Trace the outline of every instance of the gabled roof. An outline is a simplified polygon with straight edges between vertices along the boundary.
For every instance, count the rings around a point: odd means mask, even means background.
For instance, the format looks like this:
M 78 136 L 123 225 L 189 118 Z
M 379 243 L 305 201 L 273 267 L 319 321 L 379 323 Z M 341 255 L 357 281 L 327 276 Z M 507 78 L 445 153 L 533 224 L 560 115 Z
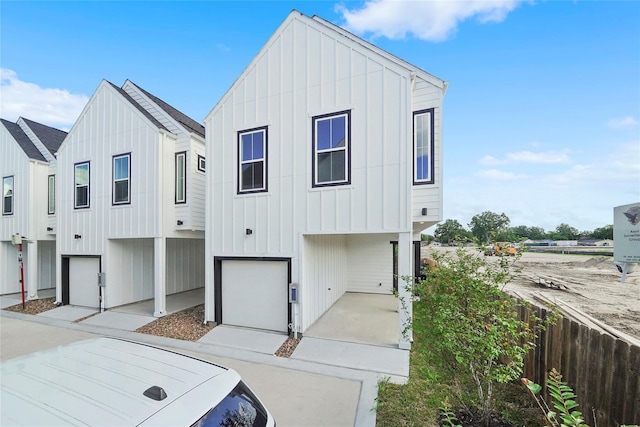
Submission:
M 105 80 L 110 85 L 118 92 L 130 103 L 137 109 L 156 126 L 161 129 L 168 131 L 168 129 L 154 117 L 145 109 L 140 105 L 128 94 L 124 90 L 112 83 Z
M 162 100 L 153 95 L 129 80 L 129 82 L 135 86 L 161 108 L 171 117 L 190 131 L 204 138 L 205 134 L 205 130 L 203 125 L 181 112 Z
M 22 119 L 24 122 L 33 132 L 52 155 L 55 155 L 67 134 L 67 132 L 23 118 Z
M 18 124 L 10 122 L 4 119 L 0 119 L 2 123 L 25 153 L 30 159 L 46 162 L 47 160 L 34 144 L 31 140 L 21 128 Z

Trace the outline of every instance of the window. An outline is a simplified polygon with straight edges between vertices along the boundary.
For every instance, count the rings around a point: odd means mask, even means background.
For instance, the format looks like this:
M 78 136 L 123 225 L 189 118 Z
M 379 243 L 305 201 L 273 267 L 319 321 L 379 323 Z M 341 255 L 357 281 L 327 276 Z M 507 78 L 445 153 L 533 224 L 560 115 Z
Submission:
M 312 121 L 313 131 L 313 162 L 312 166 L 313 180 L 313 186 L 342 185 L 350 183 L 350 110 L 332 114 L 313 117 Z
M 75 164 L 75 180 L 74 184 L 75 188 L 74 203 L 74 209 L 89 208 L 90 206 L 90 163 L 88 162 Z
M 204 156 L 198 155 L 197 158 L 197 167 L 198 171 L 205 172 L 205 158 Z
M 126 204 L 130 204 L 130 167 L 131 153 L 113 156 L 113 184 L 112 195 L 113 199 L 112 201 L 114 205 Z
M 238 193 L 243 193 L 267 191 L 267 127 L 252 129 L 238 132 L 238 153 L 239 158 L 238 177 Z
M 434 147 L 433 143 L 434 129 L 434 109 L 420 111 L 414 112 L 414 127 L 413 131 L 414 145 L 413 149 L 414 153 L 414 184 L 434 184 Z
M 9 176 L 7 177 L 3 177 L 3 198 L 2 211 L 3 215 L 13 215 L 14 186 L 14 176 Z
M 186 152 L 180 152 L 175 154 L 175 204 L 181 204 L 186 203 Z
M 49 175 L 48 178 L 48 214 L 51 214 L 50 215 L 55 213 L 55 175 Z

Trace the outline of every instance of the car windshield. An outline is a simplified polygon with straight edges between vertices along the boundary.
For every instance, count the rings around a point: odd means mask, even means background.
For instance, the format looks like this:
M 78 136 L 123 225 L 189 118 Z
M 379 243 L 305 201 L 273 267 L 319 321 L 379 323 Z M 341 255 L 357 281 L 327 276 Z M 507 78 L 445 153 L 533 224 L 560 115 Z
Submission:
M 244 383 L 241 380 L 236 387 L 216 406 L 204 415 L 201 419 L 194 423 L 192 427 L 265 427 L 267 422 L 267 416 L 266 411 L 257 399 Z

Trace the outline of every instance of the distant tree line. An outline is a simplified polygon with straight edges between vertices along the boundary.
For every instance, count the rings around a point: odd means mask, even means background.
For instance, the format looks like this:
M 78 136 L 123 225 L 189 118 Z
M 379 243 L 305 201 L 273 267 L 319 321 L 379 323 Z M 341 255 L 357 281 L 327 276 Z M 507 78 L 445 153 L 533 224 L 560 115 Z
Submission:
M 514 227 L 510 227 L 510 220 L 505 213 L 498 214 L 490 211 L 486 211 L 472 217 L 471 221 L 467 225 L 468 229 L 463 226 L 456 220 L 448 219 L 437 226 L 433 236 L 423 235 L 423 239 L 428 241 L 435 240 L 445 244 L 473 242 L 484 244 L 498 241 L 519 242 L 527 240 L 543 240 L 547 239 L 554 240 L 608 239 L 613 239 L 613 225 L 606 225 L 591 231 L 581 231 L 565 223 L 561 223 L 552 231 L 545 231 L 542 227 L 520 225 Z

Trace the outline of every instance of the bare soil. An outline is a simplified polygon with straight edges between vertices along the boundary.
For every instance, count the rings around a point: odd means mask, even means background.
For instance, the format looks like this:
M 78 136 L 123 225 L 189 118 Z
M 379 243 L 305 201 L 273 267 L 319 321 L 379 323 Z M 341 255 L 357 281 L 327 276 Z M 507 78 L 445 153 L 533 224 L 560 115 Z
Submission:
M 595 255 L 588 253 L 594 249 L 584 248 L 583 254 L 549 253 L 525 252 L 514 266 L 515 277 L 503 290 L 510 292 L 515 292 L 533 303 L 540 305 L 534 298 L 537 293 L 555 302 L 562 302 L 594 317 L 607 325 L 636 338 L 640 338 L 640 266 L 634 265 L 634 269 L 628 273 L 625 282 L 621 283 L 621 274 L 614 263 L 613 256 Z M 456 248 L 433 248 L 423 248 L 423 254 L 428 256 L 434 251 L 454 251 Z M 540 281 L 547 282 L 554 277 L 560 286 L 546 286 L 536 283 Z M 468 251 L 479 251 L 468 247 Z M 580 250 L 572 247 L 572 252 Z M 487 257 L 492 261 L 497 257 Z

